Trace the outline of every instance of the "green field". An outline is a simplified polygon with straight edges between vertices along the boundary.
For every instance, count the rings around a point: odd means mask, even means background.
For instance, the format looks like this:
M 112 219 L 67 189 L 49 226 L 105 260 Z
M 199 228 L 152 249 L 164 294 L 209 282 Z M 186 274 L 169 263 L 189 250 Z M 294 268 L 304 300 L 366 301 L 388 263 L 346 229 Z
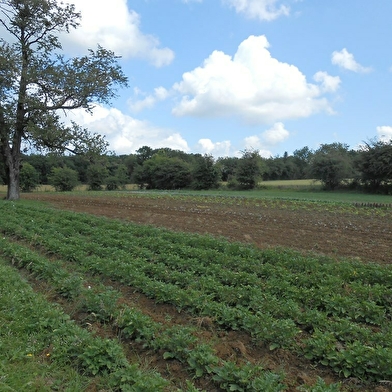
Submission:
M 321 256 L 305 256 L 289 250 L 263 250 L 206 236 L 171 232 L 167 230 L 57 210 L 31 202 L 13 202 L 0 201 L 1 328 L 0 333 L 0 350 L 7 353 L 0 363 L 0 390 L 37 391 L 55 390 L 86 391 L 94 385 L 100 390 L 146 391 L 221 391 L 323 391 L 374 390 L 376 385 L 392 379 L 392 267 L 346 260 L 335 261 Z M 269 368 L 263 360 L 255 361 L 223 358 L 218 355 L 219 338 L 224 331 L 236 331 L 250 335 L 254 349 L 285 352 L 301 361 L 307 361 L 309 369 L 327 368 L 336 381 L 329 385 L 320 378 L 301 385 L 283 367 Z M 126 287 L 158 304 L 167 304 L 188 317 L 176 324 L 170 323 L 172 315 L 157 321 L 142 307 L 129 303 L 123 293 Z M 156 353 L 169 365 L 176 361 L 186 376 L 180 379 L 140 365 L 140 353 L 129 355 L 129 343 Z M 114 336 L 100 337 L 86 326 L 94 324 L 116 332 Z M 206 335 L 202 320 L 208 320 L 216 334 Z M 358 379 L 356 389 L 351 389 L 343 380 Z M 28 279 L 41 294 L 35 293 L 21 275 Z M 190 324 L 189 319 L 202 321 Z
M 320 182 L 313 180 L 282 180 L 280 181 L 265 181 L 260 183 L 260 189 L 249 191 L 233 191 L 225 189 L 220 190 L 200 191 L 164 191 L 164 193 L 173 194 L 196 195 L 213 195 L 235 197 L 281 199 L 310 200 L 317 201 L 326 201 L 348 203 L 367 203 L 392 204 L 392 195 L 386 195 L 370 194 L 352 191 L 323 191 Z M 158 193 L 161 191 L 138 191 L 138 187 L 133 184 L 127 184 L 125 191 L 137 191 L 143 193 Z M 54 188 L 49 185 L 41 185 L 33 192 L 54 192 Z M 73 191 L 78 193 L 87 191 L 87 185 L 80 185 Z M 6 186 L 0 184 L 0 193 L 6 193 Z

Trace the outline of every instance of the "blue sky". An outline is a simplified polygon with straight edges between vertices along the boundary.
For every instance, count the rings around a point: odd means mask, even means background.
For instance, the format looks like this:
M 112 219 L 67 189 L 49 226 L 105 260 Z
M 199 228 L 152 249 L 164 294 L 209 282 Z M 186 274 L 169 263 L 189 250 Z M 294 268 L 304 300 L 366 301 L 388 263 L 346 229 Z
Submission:
M 74 0 L 77 9 L 83 13 L 81 27 L 63 39 L 64 49 L 71 54 L 81 54 L 98 43 L 122 56 L 121 65 L 129 80 L 129 88 L 119 91 L 120 96 L 108 107 L 97 106 L 92 116 L 80 111 L 69 116 L 94 132 L 105 134 L 112 150 L 119 154 L 131 154 L 145 144 L 153 148 L 168 147 L 192 153 L 206 153 L 215 156 L 238 156 L 246 148 L 258 149 L 263 156 L 275 156 L 307 146 L 316 150 L 321 143 L 343 142 L 354 148 L 370 138 L 392 138 L 392 2 L 387 0 L 173 0 Z

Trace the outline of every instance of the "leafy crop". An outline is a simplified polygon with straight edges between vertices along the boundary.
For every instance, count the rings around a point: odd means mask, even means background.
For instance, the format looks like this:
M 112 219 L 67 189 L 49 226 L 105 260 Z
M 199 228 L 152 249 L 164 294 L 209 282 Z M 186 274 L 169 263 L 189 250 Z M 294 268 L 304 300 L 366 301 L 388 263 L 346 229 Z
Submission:
M 292 251 L 278 249 L 262 250 L 209 237 L 174 232 L 79 214 L 17 204 L 3 203 L 0 207 L 0 226 L 4 237 L 1 241 L 0 252 L 14 263 L 29 269 L 44 279 L 50 279 L 60 294 L 67 298 L 74 298 L 83 293 L 85 310 L 94 313 L 103 322 L 114 320 L 125 337 L 135 339 L 156 350 L 162 350 L 166 359 L 175 358 L 188 365 L 197 375 L 210 374 L 217 383 L 228 390 L 257 390 L 256 385 L 263 385 L 262 390 L 283 390 L 282 376 L 264 371 L 257 375 L 255 367 L 230 368 L 233 364 L 219 361 L 210 347 L 197 344 L 191 330 L 183 329 L 164 330 L 149 318 L 133 309 L 117 309 L 115 291 L 86 292 L 77 275 L 64 273 L 60 268 L 45 262 L 45 258 L 51 256 L 64 260 L 83 276 L 83 271 L 109 278 L 133 287 L 158 302 L 171 303 L 180 310 L 185 309 L 198 317 L 208 317 L 222 328 L 247 331 L 256 344 L 274 349 L 282 347 L 328 367 L 342 377 L 354 377 L 369 381 L 385 380 L 392 377 L 392 295 L 392 267 L 345 260 L 337 262 L 325 257 L 304 256 Z M 17 245 L 22 241 L 41 251 L 47 256 L 26 257 L 25 250 Z M 109 350 L 100 350 L 103 354 L 102 364 Z

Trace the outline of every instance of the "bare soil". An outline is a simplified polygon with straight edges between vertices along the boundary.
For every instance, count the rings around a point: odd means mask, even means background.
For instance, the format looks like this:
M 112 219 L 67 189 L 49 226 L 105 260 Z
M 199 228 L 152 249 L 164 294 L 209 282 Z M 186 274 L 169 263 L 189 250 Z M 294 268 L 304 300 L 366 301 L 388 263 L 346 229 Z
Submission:
M 367 262 L 374 262 L 388 264 L 392 262 L 392 208 L 383 211 L 382 215 L 377 208 L 360 207 L 349 210 L 342 208 L 320 208 L 315 204 L 309 203 L 304 206 L 291 206 L 285 201 L 260 203 L 256 200 L 246 201 L 240 199 L 234 204 L 229 205 L 217 203 L 212 197 L 210 201 L 206 197 L 202 202 L 173 197 L 161 198 L 138 197 L 133 194 L 122 197 L 100 197 L 39 193 L 23 194 L 24 199 L 34 199 L 48 202 L 59 208 L 105 216 L 180 231 L 214 235 L 228 238 L 229 240 L 250 243 L 262 248 L 279 246 L 292 248 L 305 252 L 310 251 L 335 256 L 355 257 Z

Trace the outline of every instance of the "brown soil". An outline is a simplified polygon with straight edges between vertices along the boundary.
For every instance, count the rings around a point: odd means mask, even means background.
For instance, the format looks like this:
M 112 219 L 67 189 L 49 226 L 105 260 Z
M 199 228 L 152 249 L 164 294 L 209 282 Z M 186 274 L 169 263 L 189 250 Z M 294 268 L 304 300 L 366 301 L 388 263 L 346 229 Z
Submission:
M 248 201 L 239 199 L 229 205 L 217 203 L 215 199 L 188 199 L 171 197 L 151 198 L 134 194 L 126 194 L 120 197 L 113 197 L 36 193 L 22 195 L 24 199 L 33 199 L 47 202 L 58 208 L 88 213 L 181 231 L 201 233 L 224 237 L 230 240 L 251 243 L 261 248 L 277 246 L 289 247 L 305 252 L 316 252 L 337 257 L 343 256 L 354 257 L 367 262 L 388 263 L 392 262 L 392 210 L 365 210 L 362 206 L 352 211 L 338 208 L 321 209 L 316 205 L 296 206 L 289 203 Z M 170 325 L 179 324 L 196 326 L 199 331 L 199 339 L 213 342 L 217 354 L 220 358 L 240 363 L 246 361 L 263 363 L 266 368 L 276 371 L 283 370 L 287 375 L 285 382 L 289 387 L 288 391 L 296 391 L 299 385 L 314 383 L 319 376 L 328 382 L 338 382 L 339 378 L 328 370 L 280 349 L 273 351 L 256 344 L 247 334 L 239 331 L 220 331 L 209 318 L 196 318 L 184 312 L 180 313 L 170 305 L 158 304 L 132 289 L 113 282 L 106 282 L 122 292 L 123 300 L 130 306 L 136 306 L 157 321 Z M 170 365 L 163 359 L 161 354 L 144 350 L 135 343 L 128 342 L 130 353 L 136 352 L 138 357 L 160 371 L 162 375 L 174 379 L 178 378 L 176 384 L 185 382 L 187 375 L 182 364 L 173 361 Z M 389 386 L 381 385 L 363 386 L 357 378 L 342 381 L 347 391 L 364 391 L 368 390 L 385 391 L 392 390 Z M 207 391 L 220 390 L 207 379 L 194 381 L 198 387 Z
M 135 193 L 122 197 L 98 197 L 40 193 L 23 194 L 23 198 L 46 201 L 57 207 L 80 212 L 85 212 L 145 224 L 168 228 L 174 230 L 222 236 L 234 241 L 251 243 L 261 248 L 280 246 L 293 248 L 302 251 L 311 251 L 336 256 L 356 257 L 364 261 L 383 263 L 392 263 L 392 209 L 383 210 L 384 214 L 378 214 L 379 210 L 359 207 L 353 211 L 331 207 L 322 209 L 311 203 L 301 207 L 288 206 L 287 202 L 259 203 L 255 200 L 246 202 L 241 198 L 233 205 L 220 204 L 213 200 L 191 201 L 173 197 L 157 198 L 139 197 Z

